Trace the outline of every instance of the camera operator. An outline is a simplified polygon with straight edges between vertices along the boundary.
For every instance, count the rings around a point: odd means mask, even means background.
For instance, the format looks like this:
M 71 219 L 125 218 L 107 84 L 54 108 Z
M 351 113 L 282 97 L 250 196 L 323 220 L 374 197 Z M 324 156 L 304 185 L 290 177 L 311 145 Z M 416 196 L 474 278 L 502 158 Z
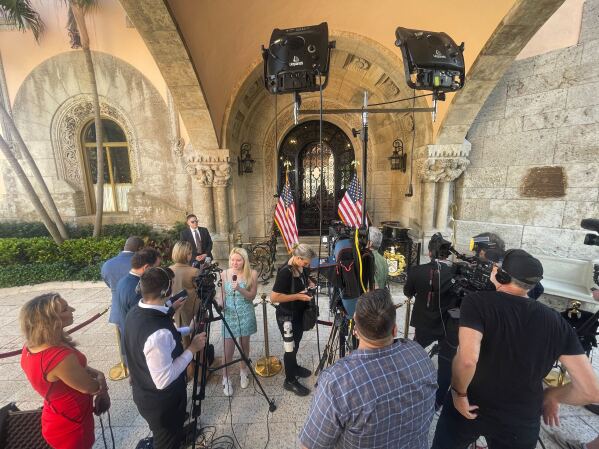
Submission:
M 438 386 L 435 406 L 437 410 L 443 405 L 451 380 L 451 361 L 455 353 L 455 344 L 452 345 L 447 336 L 446 322 L 447 318 L 447 310 L 455 306 L 456 299 L 451 291 L 454 272 L 448 259 L 451 243 L 443 239 L 442 234 L 438 233 L 431 238 L 428 246 L 431 263 L 410 267 L 407 273 L 407 278 L 404 288 L 404 295 L 409 298 L 415 297 L 410 323 L 415 329 L 415 335 L 414 340 L 425 348 L 435 341 L 439 344 L 438 367 Z
M 465 448 L 481 435 L 485 437 L 489 448 L 532 449 L 536 447 L 542 413 L 546 424 L 558 423 L 558 410 L 560 402 L 575 405 L 585 404 L 599 399 L 599 384 L 574 330 L 556 311 L 528 297 L 527 292 L 544 276 L 541 262 L 520 248 L 506 251 L 502 267 L 493 266 L 491 280 L 497 291 L 481 291 L 470 294 L 463 299 L 460 310 L 459 347 L 453 362 L 451 396 L 447 398 L 437 425 L 432 448 L 437 449 Z M 542 381 L 558 359 L 569 372 L 572 382 L 565 386 L 543 390 Z
M 183 350 L 182 335 L 188 335 L 194 325 L 193 320 L 189 327 L 176 329 L 165 304 L 170 294 L 174 274 L 169 268 L 154 267 L 148 270 L 141 276 L 140 283 L 142 298 L 137 305 L 128 313 L 125 325 L 125 346 L 131 377 L 133 399 L 141 415 L 147 422 L 153 434 L 153 447 L 157 449 L 179 449 L 183 438 L 183 428 L 187 398 L 186 393 L 185 371 L 187 366 L 192 360 L 195 353 L 203 349 L 206 341 L 205 333 L 195 335 L 187 349 Z M 172 304 L 177 310 L 182 304 L 182 299 Z
M 503 260 L 505 253 L 505 242 L 495 233 L 486 232 L 477 235 L 472 238 L 472 248 L 474 251 L 476 256 L 482 261 L 491 261 L 500 264 Z M 544 288 L 540 282 L 537 282 L 528 292 L 529 297 L 536 300 L 544 293 Z
M 294 393 L 299 396 L 305 396 L 309 394 L 310 390 L 298 381 L 298 377 L 307 378 L 312 374 L 310 370 L 297 364 L 297 354 L 303 333 L 303 313 L 312 297 L 308 292 L 308 288 L 312 288 L 316 286 L 308 276 L 310 271 L 310 263 L 316 254 L 309 245 L 299 243 L 292 251 L 292 256 L 287 263 L 279 269 L 272 289 L 271 298 L 272 303 L 278 303 L 276 311 L 277 323 L 284 341 L 285 352 L 284 356 L 285 380 L 283 385 L 285 389 Z

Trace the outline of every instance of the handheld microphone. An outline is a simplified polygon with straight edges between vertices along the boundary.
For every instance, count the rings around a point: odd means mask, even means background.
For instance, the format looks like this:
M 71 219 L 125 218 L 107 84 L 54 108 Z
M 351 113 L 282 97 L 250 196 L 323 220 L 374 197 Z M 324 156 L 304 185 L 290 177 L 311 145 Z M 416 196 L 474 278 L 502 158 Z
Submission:
M 237 276 L 238 275 L 234 274 L 232 276 L 232 281 L 235 282 L 237 281 Z M 237 291 L 233 290 L 233 296 L 235 297 L 236 292 Z

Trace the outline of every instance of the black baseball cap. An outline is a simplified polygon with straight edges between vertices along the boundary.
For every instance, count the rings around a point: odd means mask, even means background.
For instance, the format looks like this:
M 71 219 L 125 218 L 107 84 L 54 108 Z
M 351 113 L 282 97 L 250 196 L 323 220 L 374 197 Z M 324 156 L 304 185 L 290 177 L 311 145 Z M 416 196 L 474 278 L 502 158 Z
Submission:
M 521 249 L 511 249 L 506 252 L 504 258 L 502 266 L 502 270 L 508 273 L 512 277 L 522 282 L 529 284 L 535 284 L 543 278 L 543 268 L 541 262 L 527 252 Z

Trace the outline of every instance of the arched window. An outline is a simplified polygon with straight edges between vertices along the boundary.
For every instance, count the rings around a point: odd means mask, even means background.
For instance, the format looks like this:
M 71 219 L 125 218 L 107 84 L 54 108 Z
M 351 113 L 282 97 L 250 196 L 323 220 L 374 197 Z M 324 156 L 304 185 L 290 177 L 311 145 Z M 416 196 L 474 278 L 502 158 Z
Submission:
M 132 182 L 129 155 L 129 148 L 125 134 L 120 125 L 109 119 L 102 119 L 103 133 L 104 179 L 103 212 L 128 212 L 127 194 L 131 188 Z M 90 204 L 95 205 L 95 187 L 97 183 L 97 157 L 95 124 L 93 120 L 83 128 L 82 139 L 84 154 L 86 176 L 90 198 Z

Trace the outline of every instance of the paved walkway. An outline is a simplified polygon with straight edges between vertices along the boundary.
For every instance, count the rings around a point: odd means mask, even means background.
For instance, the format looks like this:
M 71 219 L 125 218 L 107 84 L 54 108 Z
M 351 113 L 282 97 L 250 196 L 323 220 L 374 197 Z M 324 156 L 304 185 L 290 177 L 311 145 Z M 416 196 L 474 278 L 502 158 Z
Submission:
M 312 395 L 305 398 L 298 398 L 282 388 L 283 374 L 273 377 L 260 380 L 264 388 L 275 401 L 278 409 L 269 415 L 267 404 L 252 385 L 243 391 L 240 387 L 238 375 L 233 376 L 235 392 L 231 400 L 223 395 L 220 375 L 213 375 L 209 380 L 201 418 L 202 425 L 214 426 L 217 435 L 234 435 L 243 449 L 260 449 L 264 447 L 270 432 L 269 449 L 298 448 L 296 437 L 304 421 Z M 0 353 L 20 348 L 22 344 L 18 321 L 19 308 L 25 301 L 43 292 L 59 292 L 75 309 L 75 324 L 82 322 L 93 315 L 106 309 L 110 303 L 110 293 L 103 283 L 63 282 L 0 290 Z M 149 435 L 149 429 L 137 412 L 132 400 L 128 380 L 116 382 L 108 381 L 112 400 L 111 416 L 117 448 L 133 449 L 139 439 Z M 114 329 L 104 316 L 73 335 L 81 350 L 88 358 L 89 365 L 106 373 L 118 360 Z M 0 406 L 13 401 L 23 410 L 41 406 L 42 400 L 30 387 L 19 365 L 19 356 L 0 360 Z M 599 418 L 582 408 L 565 406 L 562 410 L 562 425 L 560 431 L 567 436 L 587 441 L 595 437 L 599 431 Z M 305 333 L 298 357 L 301 365 L 314 369 L 318 362 L 316 331 Z M 268 305 L 268 324 L 271 354 L 282 357 L 283 352 L 281 339 L 274 318 L 274 309 Z M 262 311 L 259 306 L 256 310 L 258 321 L 258 333 L 252 337 L 251 359 L 256 360 L 264 355 L 264 341 Z M 217 356 L 222 354 L 221 324 L 216 322 L 211 328 L 211 342 L 215 345 Z M 329 329 L 321 326 L 320 335 L 321 351 L 326 343 Z M 394 302 L 404 301 L 400 286 L 393 286 Z M 397 321 L 399 329 L 403 333 L 405 307 L 399 310 Z M 97 441 L 94 447 L 99 449 L 104 447 L 97 421 Z M 321 299 L 321 316 L 327 317 L 327 303 Z M 555 448 L 544 435 L 545 447 Z M 312 389 L 315 379 L 311 377 L 306 383 Z M 271 290 L 266 286 L 258 289 L 267 293 Z M 594 366 L 599 373 L 599 362 L 595 361 Z M 238 367 L 232 369 L 237 374 Z

